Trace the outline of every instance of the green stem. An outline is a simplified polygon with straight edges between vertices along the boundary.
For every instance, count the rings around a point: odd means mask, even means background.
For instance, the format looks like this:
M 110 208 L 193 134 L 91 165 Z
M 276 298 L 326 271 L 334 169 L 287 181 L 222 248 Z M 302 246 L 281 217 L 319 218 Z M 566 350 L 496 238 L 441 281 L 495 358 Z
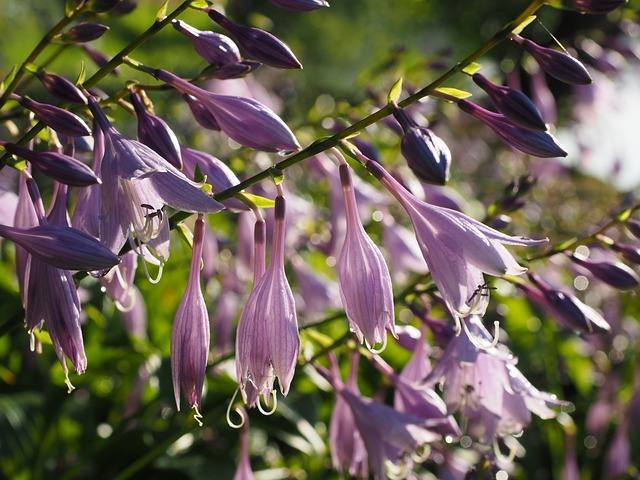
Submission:
M 84 3 L 63 17 L 56 25 L 54 25 L 40 41 L 18 69 L 13 79 L 7 87 L 5 91 L 0 98 L 0 110 L 4 105 L 9 97 L 15 90 L 26 71 L 27 65 L 33 63 L 37 58 L 51 42 L 54 37 L 83 13 L 85 9 Z

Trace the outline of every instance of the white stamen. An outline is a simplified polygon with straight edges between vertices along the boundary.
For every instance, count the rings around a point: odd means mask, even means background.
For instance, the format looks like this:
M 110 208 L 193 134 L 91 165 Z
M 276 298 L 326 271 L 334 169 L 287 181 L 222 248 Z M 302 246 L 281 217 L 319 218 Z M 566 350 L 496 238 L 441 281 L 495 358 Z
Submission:
M 232 407 L 234 403 L 239 390 L 239 388 L 237 388 L 234 393 L 229 403 L 226 413 L 226 418 L 228 425 L 232 428 L 236 429 L 240 429 L 246 422 L 245 413 L 239 408 L 237 407 L 233 410 L 240 416 L 240 423 L 237 424 L 233 422 L 230 415 Z
M 368 343 L 368 342 L 365 338 L 365 343 L 364 341 L 366 347 L 372 354 L 376 355 L 382 353 L 386 348 L 388 340 L 386 333 L 387 332 L 384 332 L 384 336 L 382 344 L 380 348 L 376 349 Z
M 203 417 L 199 411 L 197 405 L 194 405 L 193 408 L 195 411 L 194 418 L 201 428 L 203 426 L 203 422 L 201 420 Z
M 271 409 L 272 410 L 265 410 L 261 403 L 260 398 L 258 398 L 257 407 L 258 409 L 263 415 L 268 416 L 272 415 L 276 411 L 277 405 L 277 401 L 276 390 L 271 390 L 271 396 L 273 399 L 273 405 Z M 267 402 L 266 406 L 268 407 L 269 405 Z
M 68 376 L 68 372 L 65 372 L 65 384 L 67 385 L 68 389 L 67 393 L 70 394 L 75 388 L 71 383 L 69 378 Z
M 473 345 L 482 350 L 489 350 L 497 345 L 499 341 L 499 322 L 494 320 L 494 336 L 491 342 L 488 342 L 483 345 L 474 335 L 472 335 L 464 321 L 461 321 L 462 325 L 469 339 Z

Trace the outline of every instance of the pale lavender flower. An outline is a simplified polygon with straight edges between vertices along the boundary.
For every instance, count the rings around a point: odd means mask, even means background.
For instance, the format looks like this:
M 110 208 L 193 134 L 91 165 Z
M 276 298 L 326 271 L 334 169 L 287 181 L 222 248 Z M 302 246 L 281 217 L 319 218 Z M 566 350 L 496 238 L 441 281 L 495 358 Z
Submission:
M 124 312 L 133 308 L 135 300 L 135 287 L 134 283 L 138 257 L 132 250 L 123 255 L 121 263 L 117 266 L 109 271 L 106 275 L 100 278 L 100 282 L 104 291 L 115 304 L 118 309 Z
M 488 300 L 484 289 L 486 284 L 483 278 L 483 273 L 497 276 L 506 275 L 520 275 L 526 272 L 526 268 L 520 266 L 502 244 L 526 246 L 540 245 L 548 240 L 533 240 L 528 238 L 505 235 L 457 211 L 435 206 L 418 200 L 377 163 L 369 160 L 359 154 L 360 158 L 366 163 L 366 167 L 396 198 L 407 212 L 413 224 L 419 245 L 433 279 L 444 300 L 454 315 L 463 317 L 473 312 L 484 312 Z
M 134 285 L 130 287 L 129 296 L 130 303 L 126 310 L 120 312 L 121 318 L 126 331 L 131 335 L 139 339 L 145 339 L 147 336 L 147 311 L 144 297 L 138 288 Z
M 632 449 L 629 437 L 629 427 L 627 418 L 623 418 L 617 427 L 607 451 L 605 459 L 605 465 L 604 470 L 609 478 L 618 478 L 628 472 L 629 468 L 632 464 Z
M 281 8 L 292 11 L 297 12 L 307 12 L 319 9 L 325 7 L 329 7 L 329 3 L 325 0 L 268 0 L 273 4 Z
M 101 165 L 101 175 L 103 183 L 101 190 L 100 239 L 113 251 L 119 251 L 125 243 L 130 233 L 136 232 L 138 242 L 145 243 L 159 235 L 166 223 L 166 216 L 163 210 L 164 205 L 168 205 L 178 210 L 195 213 L 215 213 L 225 208 L 197 187 L 198 186 L 153 150 L 142 143 L 123 137 L 110 123 L 92 96 L 89 100 L 89 106 L 105 138 L 105 153 Z
M 18 101 L 23 107 L 33 112 L 43 123 L 57 132 L 73 137 L 78 137 L 90 135 L 91 131 L 85 122 L 79 117 L 73 113 L 56 106 L 38 102 L 27 97 L 21 97 L 12 93 L 11 98 Z
M 165 82 L 182 93 L 193 96 L 209 109 L 220 128 L 231 138 L 237 142 L 248 147 L 268 152 L 291 151 L 299 150 L 300 146 L 293 134 L 283 121 L 270 109 L 256 100 L 241 96 L 216 94 L 202 89 L 164 70 L 153 70 L 152 74 L 158 79 Z
M 302 305 L 299 306 L 299 311 L 304 312 L 306 321 L 312 320 L 314 316 L 324 314 L 328 311 L 338 309 L 340 304 L 338 289 L 334 281 L 310 267 L 298 256 L 293 256 L 291 262 L 296 282 L 298 288 L 302 299 Z
M 422 255 L 418 244 L 412 231 L 404 226 L 394 222 L 393 218 L 390 214 L 385 214 L 382 223 L 382 235 L 385 251 L 388 252 L 388 258 L 392 272 L 400 274 L 405 274 L 411 272 L 422 274 L 428 273 L 428 269 L 426 265 L 422 260 Z
M 184 391 L 190 407 L 196 410 L 196 418 L 201 417 L 198 408 L 200 408 L 209 351 L 210 337 L 210 329 L 209 318 L 200 283 L 200 264 L 202 256 L 204 233 L 204 221 L 200 214 L 194 226 L 193 250 L 189 276 L 184 295 L 176 313 L 172 329 L 171 344 L 171 365 L 174 393 L 177 409 L 180 410 L 180 388 Z
M 386 328 L 394 335 L 394 309 L 392 285 L 389 271 L 382 254 L 364 230 L 359 215 L 349 166 L 345 163 L 339 166 L 344 198 L 347 230 L 343 246 L 337 264 L 340 292 L 343 304 L 352 329 L 360 342 L 366 341 L 370 349 L 381 342 L 383 349 L 386 344 Z
M 285 200 L 280 192 L 276 199 L 274 220 L 275 224 L 269 265 L 262 275 L 255 283 L 239 319 L 236 340 L 236 371 L 244 401 L 251 407 L 256 406 L 260 394 L 267 400 L 271 394 L 275 377 L 279 380 L 280 389 L 283 395 L 287 395 L 295 370 L 300 344 L 295 304 L 293 295 L 284 271 L 285 209 Z
M 270 33 L 254 27 L 250 27 L 238 24 L 233 22 L 217 11 L 212 9 L 206 9 L 210 18 L 231 33 L 240 46 L 254 58 L 263 63 L 277 68 L 288 69 L 301 69 L 302 66 L 288 46 Z
M 100 185 L 97 184 L 81 189 L 79 193 L 72 219 L 72 226 L 96 238 L 100 237 Z M 101 170 L 101 164 L 105 149 L 104 135 L 101 129 L 94 122 L 94 126 L 92 134 L 93 138 L 93 162 L 92 169 L 97 176 Z

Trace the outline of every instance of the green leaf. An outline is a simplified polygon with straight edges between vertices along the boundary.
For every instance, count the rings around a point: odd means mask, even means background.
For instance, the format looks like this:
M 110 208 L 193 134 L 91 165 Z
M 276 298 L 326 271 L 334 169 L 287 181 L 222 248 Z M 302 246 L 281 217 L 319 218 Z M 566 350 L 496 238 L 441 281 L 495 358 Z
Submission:
M 192 8 L 196 9 L 205 8 L 209 7 L 209 3 L 207 1 L 203 0 L 192 0 L 192 1 L 189 6 Z
M 43 69 L 42 68 L 36 65 L 31 63 L 27 63 L 25 66 L 25 70 L 31 73 L 36 73 Z
M 0 95 L 4 94 L 7 85 L 10 85 L 14 78 L 18 68 L 17 64 L 14 64 L 13 68 L 11 70 L 6 76 L 0 84 Z
M 275 167 L 270 167 L 269 172 L 275 184 L 278 185 L 282 183 L 284 179 L 284 172 L 281 170 Z
M 468 74 L 468 75 L 472 75 L 482 69 L 482 65 L 478 63 L 474 62 L 472 62 L 465 66 L 462 70 L 462 72 Z
M 621 212 L 616 216 L 616 219 L 621 222 L 624 222 L 629 219 L 629 218 L 633 211 L 631 208 L 627 208 Z
M 271 199 L 257 195 L 252 194 L 244 192 L 242 192 L 235 195 L 237 198 L 246 203 L 246 201 L 250 202 L 254 205 L 259 208 L 273 208 L 275 205 L 275 201 Z
M 171 0 L 165 0 L 165 1 L 158 11 L 156 15 L 156 21 L 162 21 L 166 16 L 166 14 L 168 9 L 169 1 Z
M 86 78 L 86 74 L 85 63 L 84 61 L 81 61 L 80 70 L 78 77 L 76 81 L 76 85 L 82 85 L 84 82 Z
M 435 89 L 438 92 L 460 99 L 464 99 L 472 96 L 472 94 L 468 92 L 459 89 L 447 87 L 439 87 Z
M 193 247 L 193 234 L 189 228 L 182 222 L 180 222 L 176 225 L 175 229 L 179 234 L 192 249 Z
M 400 79 L 396 81 L 390 90 L 388 94 L 387 101 L 387 103 L 398 103 L 399 100 L 402 92 L 403 79 L 401 77 Z
M 523 29 L 530 24 L 530 23 L 536 19 L 536 15 L 531 15 L 533 16 L 530 16 L 512 30 L 513 33 L 517 34 L 521 33 Z

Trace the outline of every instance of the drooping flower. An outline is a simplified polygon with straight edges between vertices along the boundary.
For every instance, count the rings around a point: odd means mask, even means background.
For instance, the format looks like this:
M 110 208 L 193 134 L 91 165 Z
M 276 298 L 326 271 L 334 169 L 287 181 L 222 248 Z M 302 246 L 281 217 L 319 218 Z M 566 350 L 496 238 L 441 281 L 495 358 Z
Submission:
M 239 319 L 236 340 L 236 371 L 244 401 L 251 407 L 256 406 L 260 394 L 267 400 L 273 389 L 274 379 L 278 377 L 281 393 L 286 396 L 295 371 L 300 345 L 295 304 L 293 295 L 284 271 L 285 207 L 285 197 L 280 192 L 276 198 L 272 250 L 268 267 L 255 283 Z
M 163 211 L 164 204 L 179 210 L 196 213 L 215 213 L 223 209 L 222 205 L 200 190 L 198 186 L 153 150 L 142 143 L 123 137 L 110 123 L 92 96 L 89 100 L 89 106 L 105 138 L 105 153 L 101 163 L 101 176 L 103 183 L 101 190 L 100 240 L 115 253 L 121 249 L 129 235 L 135 232 L 138 242 L 144 243 L 158 236 L 166 223 L 166 216 Z
M 167 71 L 159 69 L 151 72 L 158 79 L 165 82 L 182 93 L 193 96 L 209 109 L 215 120 L 224 133 L 237 142 L 248 147 L 268 152 L 293 151 L 298 150 L 300 146 L 293 134 L 283 121 L 269 108 L 257 101 L 247 97 L 216 94 L 202 89 L 178 77 Z
M 195 409 L 197 419 L 200 415 L 198 410 L 201 405 L 201 401 L 210 343 L 210 328 L 208 312 L 202 292 L 200 281 L 200 266 L 204 237 L 204 220 L 200 214 L 194 226 L 193 250 L 189 276 L 185 292 L 174 319 L 171 340 L 171 364 L 174 394 L 177 408 L 180 411 L 180 393 L 181 387 L 187 397 L 190 408 Z
M 520 275 L 526 272 L 526 268 L 520 266 L 502 244 L 526 246 L 538 245 L 547 241 L 506 235 L 491 228 L 457 211 L 433 205 L 420 201 L 409 192 L 376 162 L 369 160 L 358 152 L 358 157 L 365 163 L 366 167 L 402 205 L 411 219 L 419 245 L 433 279 L 444 300 L 454 315 L 463 317 L 473 312 L 484 312 L 487 303 L 486 284 L 483 278 L 483 272 L 495 276 L 510 275 Z
M 343 246 L 337 264 L 340 292 L 343 304 L 352 329 L 360 342 L 366 341 L 368 346 L 372 348 L 379 343 L 386 345 L 386 328 L 394 335 L 394 309 L 392 285 L 387 265 L 381 252 L 364 230 L 358 212 L 349 166 L 344 162 L 339 168 L 344 197 L 347 230 Z

